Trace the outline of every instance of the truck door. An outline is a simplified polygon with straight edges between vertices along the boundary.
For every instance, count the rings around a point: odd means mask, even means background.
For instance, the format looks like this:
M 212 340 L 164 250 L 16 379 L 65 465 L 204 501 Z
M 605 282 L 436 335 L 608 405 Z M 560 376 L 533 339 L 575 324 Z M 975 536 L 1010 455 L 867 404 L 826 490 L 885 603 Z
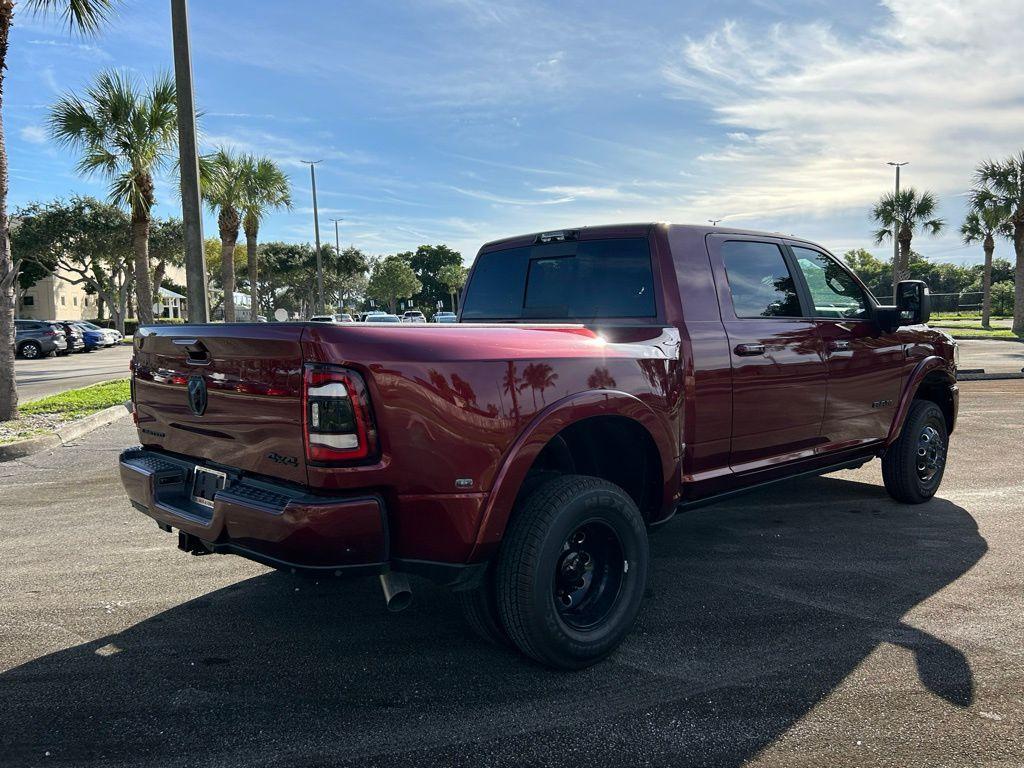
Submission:
M 905 353 L 896 333 L 882 331 L 873 317 L 873 304 L 866 290 L 851 272 L 834 257 L 804 243 L 788 243 L 799 271 L 800 286 L 823 341 L 829 373 L 828 396 L 821 435 L 830 444 L 846 444 L 850 446 L 885 438 L 895 415 L 902 387 Z
M 826 403 L 827 371 L 822 341 L 814 321 L 807 314 L 795 277 L 795 263 L 780 239 L 739 235 L 709 235 L 708 246 L 731 356 L 733 385 L 733 404 L 730 464 L 734 472 L 763 470 L 782 462 L 809 457 L 822 441 L 820 433 Z

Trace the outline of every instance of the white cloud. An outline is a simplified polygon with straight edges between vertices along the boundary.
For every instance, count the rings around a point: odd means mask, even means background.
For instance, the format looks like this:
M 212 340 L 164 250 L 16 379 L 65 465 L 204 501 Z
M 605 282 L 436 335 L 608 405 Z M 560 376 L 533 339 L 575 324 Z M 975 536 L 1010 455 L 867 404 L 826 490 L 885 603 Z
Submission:
M 699 211 L 760 219 L 864 207 L 877 197 L 891 175 L 887 160 L 909 160 L 904 182 L 948 196 L 969 186 L 974 165 L 988 156 L 1008 154 L 1024 144 L 1024 73 L 1017 64 L 1018 48 L 1013 42 L 1024 32 L 1018 0 L 969 1 L 965 0 L 884 0 L 890 16 L 860 37 L 843 37 L 824 24 L 776 25 L 760 30 L 728 21 L 710 35 L 686 42 L 677 58 L 662 70 L 672 96 L 708 103 L 719 123 L 728 128 L 727 139 L 697 157 L 707 169 L 708 189 L 691 197 L 690 204 Z
M 43 127 L 35 125 L 28 125 L 19 130 L 19 136 L 25 141 L 34 144 L 44 144 L 48 141 L 48 136 L 46 131 Z

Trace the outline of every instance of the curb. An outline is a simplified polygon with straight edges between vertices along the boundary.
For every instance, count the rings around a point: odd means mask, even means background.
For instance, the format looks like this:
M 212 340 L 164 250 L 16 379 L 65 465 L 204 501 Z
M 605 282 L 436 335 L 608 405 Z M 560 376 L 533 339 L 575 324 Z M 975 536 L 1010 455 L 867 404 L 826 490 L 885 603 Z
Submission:
M 1024 339 L 1019 338 L 997 337 L 978 335 L 952 335 L 955 329 L 939 327 L 936 328 L 950 334 L 955 341 L 994 341 L 1016 343 L 1024 343 Z
M 1003 380 L 1024 380 L 1024 371 L 1017 373 L 1012 372 L 994 373 L 977 372 L 973 373 L 958 373 L 957 377 L 957 381 L 980 381 Z
M 130 402 L 119 405 L 115 405 L 70 423 L 53 433 L 6 444 L 0 446 L 0 462 L 23 458 L 50 449 L 66 445 L 82 436 L 131 414 Z

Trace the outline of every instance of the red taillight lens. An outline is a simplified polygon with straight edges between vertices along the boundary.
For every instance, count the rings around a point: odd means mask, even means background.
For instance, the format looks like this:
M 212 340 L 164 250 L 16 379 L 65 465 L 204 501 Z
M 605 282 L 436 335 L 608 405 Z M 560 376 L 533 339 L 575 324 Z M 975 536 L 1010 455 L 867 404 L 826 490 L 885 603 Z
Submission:
M 307 364 L 304 369 L 303 404 L 307 460 L 317 462 L 351 461 L 369 458 L 377 454 L 377 436 L 365 383 L 360 375 L 352 370 L 321 365 Z

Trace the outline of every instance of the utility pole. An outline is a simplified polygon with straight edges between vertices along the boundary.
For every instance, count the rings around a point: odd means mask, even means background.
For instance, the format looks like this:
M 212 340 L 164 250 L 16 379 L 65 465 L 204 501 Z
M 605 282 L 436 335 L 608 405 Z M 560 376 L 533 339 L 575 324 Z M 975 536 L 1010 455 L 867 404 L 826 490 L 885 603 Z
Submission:
M 908 163 L 907 161 L 901 162 L 895 162 L 889 161 L 888 165 L 895 167 L 895 191 L 893 211 L 894 222 L 893 227 L 894 252 L 893 259 L 893 301 L 896 302 L 897 264 L 902 269 L 900 262 L 899 249 L 899 233 L 901 222 L 898 221 L 898 208 L 900 189 L 900 168 Z
M 339 228 L 339 224 L 344 218 L 332 218 L 331 221 L 333 221 L 335 226 L 336 242 L 336 259 L 340 259 L 340 247 Z M 344 304 L 344 297 L 339 292 L 339 304 Z
M 187 7 L 187 0 L 171 0 L 173 52 L 177 101 L 177 118 L 179 138 L 179 155 L 185 252 L 186 286 L 188 318 L 190 323 L 205 323 L 209 321 L 209 308 L 206 265 L 203 238 L 195 114 Z
M 308 161 L 302 160 L 301 162 L 310 165 L 312 192 L 316 257 L 317 285 L 317 296 L 315 314 L 322 314 L 324 310 L 323 274 L 320 237 L 319 228 L 315 173 L 315 165 L 323 161 Z

